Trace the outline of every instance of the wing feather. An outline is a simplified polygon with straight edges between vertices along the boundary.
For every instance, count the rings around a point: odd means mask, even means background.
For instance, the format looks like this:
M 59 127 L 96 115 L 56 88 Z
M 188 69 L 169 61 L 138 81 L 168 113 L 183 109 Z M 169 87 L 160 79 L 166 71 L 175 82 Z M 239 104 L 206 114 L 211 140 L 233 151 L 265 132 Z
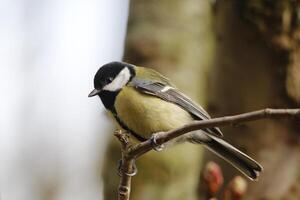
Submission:
M 134 87 L 141 92 L 158 97 L 164 100 L 171 102 L 180 106 L 187 111 L 197 120 L 206 120 L 211 118 L 207 112 L 200 106 L 193 102 L 192 100 L 172 86 L 165 82 L 154 81 L 145 79 L 142 80 L 137 78 L 135 78 L 131 81 L 130 85 Z M 214 135 L 220 137 L 224 136 L 223 135 L 219 128 L 215 127 L 216 128 L 212 128 L 204 129 L 206 132 Z

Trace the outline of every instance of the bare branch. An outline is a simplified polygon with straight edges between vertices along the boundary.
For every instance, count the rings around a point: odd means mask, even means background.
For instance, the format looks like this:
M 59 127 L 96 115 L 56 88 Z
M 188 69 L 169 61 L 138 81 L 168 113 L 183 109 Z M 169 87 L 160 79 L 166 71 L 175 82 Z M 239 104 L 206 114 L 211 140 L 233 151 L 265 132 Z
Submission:
M 199 121 L 195 121 L 191 123 L 170 131 L 157 134 L 156 141 L 158 145 L 160 145 L 169 141 L 184 134 L 189 132 L 206 128 L 210 128 L 220 126 L 231 125 L 235 125 L 240 123 L 245 122 L 253 121 L 265 118 L 290 118 L 295 117 L 293 118 L 299 117 L 300 120 L 300 109 L 271 109 L 267 108 L 262 110 L 250 112 L 242 114 L 222 117 Z M 133 147 L 129 153 L 128 158 L 136 158 L 153 149 L 151 139 L 141 143 Z
M 195 121 L 191 123 L 176 129 L 167 132 L 157 133 L 156 141 L 157 145 L 163 144 L 173 139 L 189 132 L 206 128 L 210 128 L 220 126 L 231 125 L 235 125 L 241 123 L 258 120 L 265 118 L 295 118 L 300 119 L 300 109 L 271 109 L 267 108 L 267 109 L 260 110 L 237 115 L 222 117 L 199 121 Z M 129 200 L 132 173 L 135 169 L 134 168 L 134 160 L 153 149 L 153 144 L 150 139 L 144 142 L 138 144 L 132 147 L 129 143 L 128 137 L 126 140 L 124 135 L 120 132 L 115 134 L 115 135 L 120 141 L 122 145 L 122 149 L 121 178 L 119 188 L 119 200 Z
M 135 174 L 134 163 L 134 159 L 127 158 L 128 151 L 131 146 L 129 139 L 127 134 L 119 130 L 120 131 L 116 131 L 114 135 L 115 135 L 120 142 L 121 143 L 121 147 L 122 159 L 120 160 L 119 167 L 119 174 L 121 178 L 120 179 L 118 191 L 118 199 L 121 200 L 129 200 L 131 187 L 131 177 Z

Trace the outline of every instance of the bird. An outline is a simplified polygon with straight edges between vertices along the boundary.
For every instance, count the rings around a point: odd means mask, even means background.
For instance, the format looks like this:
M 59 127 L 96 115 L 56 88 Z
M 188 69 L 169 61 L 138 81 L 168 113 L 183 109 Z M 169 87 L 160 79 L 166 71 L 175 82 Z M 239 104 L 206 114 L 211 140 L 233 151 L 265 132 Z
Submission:
M 105 108 L 112 113 L 113 118 L 117 121 L 121 128 L 125 130 L 136 139 L 141 142 L 151 139 L 155 145 L 155 134 L 165 132 L 182 126 L 197 120 L 206 120 L 211 119 L 210 115 L 200 106 L 179 90 L 169 79 L 153 69 L 138 66 L 124 62 L 113 61 L 103 65 L 97 72 L 94 77 L 94 89 L 89 93 L 88 97 L 99 96 Z M 252 158 L 222 139 L 223 134 L 218 127 L 214 127 L 194 131 L 177 138 L 175 142 L 190 142 L 202 145 L 231 164 L 251 180 L 257 180 L 259 175 L 263 168 L 259 163 Z

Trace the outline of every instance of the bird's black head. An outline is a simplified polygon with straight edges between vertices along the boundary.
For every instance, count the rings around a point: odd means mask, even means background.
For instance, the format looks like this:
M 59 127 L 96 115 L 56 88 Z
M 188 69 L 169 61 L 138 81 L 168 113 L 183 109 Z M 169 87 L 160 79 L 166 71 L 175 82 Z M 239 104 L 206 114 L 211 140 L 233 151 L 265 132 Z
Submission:
M 94 80 L 94 87 L 95 89 L 89 94 L 89 98 L 93 96 L 98 95 L 102 92 L 116 92 L 121 90 L 135 75 L 134 65 L 129 64 L 124 62 L 111 62 L 106 64 L 101 67 L 100 68 L 95 75 Z

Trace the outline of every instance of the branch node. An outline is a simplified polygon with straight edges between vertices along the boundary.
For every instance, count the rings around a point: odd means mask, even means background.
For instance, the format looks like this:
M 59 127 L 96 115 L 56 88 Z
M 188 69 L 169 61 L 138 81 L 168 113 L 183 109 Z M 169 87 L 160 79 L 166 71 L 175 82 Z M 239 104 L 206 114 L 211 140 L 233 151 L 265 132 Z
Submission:
M 138 172 L 138 170 L 134 161 L 132 167 L 132 172 L 129 172 L 123 171 L 123 167 L 122 169 L 123 163 L 121 158 L 118 163 L 118 174 L 121 178 L 124 173 L 125 175 L 131 177 L 135 176 Z
M 129 194 L 130 192 L 130 187 L 126 186 L 120 186 L 119 189 L 119 195 L 125 196 Z
M 120 141 L 122 147 L 122 151 L 123 153 L 127 152 L 127 151 L 130 147 L 131 145 L 129 139 L 129 135 L 125 132 L 121 130 L 117 130 L 114 132 L 114 136 Z

